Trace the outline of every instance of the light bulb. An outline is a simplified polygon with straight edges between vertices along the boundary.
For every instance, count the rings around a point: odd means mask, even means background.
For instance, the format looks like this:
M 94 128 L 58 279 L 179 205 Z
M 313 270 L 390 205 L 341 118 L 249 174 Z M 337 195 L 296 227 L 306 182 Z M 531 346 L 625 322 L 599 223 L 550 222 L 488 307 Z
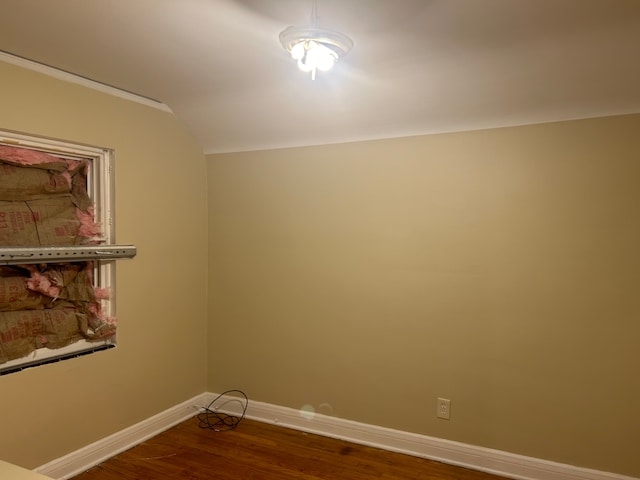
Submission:
M 315 66 L 310 62 L 306 61 L 308 60 L 306 57 L 297 61 L 298 68 L 304 72 L 308 72 L 314 70 Z
M 305 42 L 303 41 L 294 45 L 291 49 L 291 54 L 292 58 L 296 60 L 300 60 L 304 58 L 305 54 Z
M 311 40 L 303 40 L 292 46 L 290 52 L 292 58 L 296 60 L 300 70 L 312 73 L 312 79 L 315 79 L 315 74 L 317 70 L 324 71 L 330 70 L 338 59 L 338 55 L 335 51 L 321 43 Z
M 330 70 L 333 66 L 337 57 L 335 53 L 326 47 L 322 46 L 318 46 L 321 48 L 315 56 L 314 58 L 316 67 L 322 71 L 326 71 Z

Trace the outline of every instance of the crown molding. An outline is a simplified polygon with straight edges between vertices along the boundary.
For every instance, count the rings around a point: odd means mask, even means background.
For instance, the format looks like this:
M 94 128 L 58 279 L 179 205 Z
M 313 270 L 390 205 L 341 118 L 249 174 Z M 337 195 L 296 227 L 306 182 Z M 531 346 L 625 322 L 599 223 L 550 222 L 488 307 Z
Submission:
M 8 63 L 46 75 L 60 80 L 79 85 L 113 96 L 138 103 L 170 113 L 173 113 L 170 107 L 161 102 L 145 97 L 105 84 L 68 72 L 40 63 L 18 56 L 6 52 L 0 51 L 0 61 Z

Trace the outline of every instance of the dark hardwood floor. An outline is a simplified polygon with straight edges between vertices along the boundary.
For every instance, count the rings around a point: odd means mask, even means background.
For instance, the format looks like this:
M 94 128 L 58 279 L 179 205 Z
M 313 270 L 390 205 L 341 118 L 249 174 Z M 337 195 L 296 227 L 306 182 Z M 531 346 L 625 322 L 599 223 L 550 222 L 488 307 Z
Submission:
M 368 479 L 403 480 L 407 479 L 458 480 L 504 480 L 497 476 L 405 455 L 386 451 L 245 419 L 234 430 L 222 432 L 199 428 L 197 419 L 193 418 L 75 477 L 74 480 L 119 480 L 212 479 L 255 480 L 263 479 L 286 480 L 298 479 L 315 480 L 361 480 Z

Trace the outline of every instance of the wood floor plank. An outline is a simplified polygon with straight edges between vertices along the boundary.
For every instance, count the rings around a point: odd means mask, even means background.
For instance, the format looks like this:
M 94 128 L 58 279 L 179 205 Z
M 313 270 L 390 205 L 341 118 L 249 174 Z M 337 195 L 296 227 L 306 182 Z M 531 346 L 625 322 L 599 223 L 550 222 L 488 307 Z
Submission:
M 203 479 L 238 480 L 361 480 L 369 479 L 398 480 L 503 480 L 498 476 L 388 451 L 245 419 L 235 430 L 222 432 L 199 428 L 195 417 L 75 477 L 74 480 L 163 480 L 176 479 L 199 480 Z

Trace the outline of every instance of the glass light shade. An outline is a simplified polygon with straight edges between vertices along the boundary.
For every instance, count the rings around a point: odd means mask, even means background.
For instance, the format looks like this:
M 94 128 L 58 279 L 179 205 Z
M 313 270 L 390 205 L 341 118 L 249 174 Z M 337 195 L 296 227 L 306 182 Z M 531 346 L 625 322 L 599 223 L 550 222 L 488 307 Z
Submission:
M 345 35 L 339 32 L 319 27 L 315 24 L 302 27 L 289 27 L 280 33 L 279 38 L 282 45 L 297 63 L 300 70 L 312 73 L 312 79 L 315 79 L 315 75 L 318 70 L 323 71 L 331 70 L 337 60 L 349 52 L 353 46 L 353 41 Z

